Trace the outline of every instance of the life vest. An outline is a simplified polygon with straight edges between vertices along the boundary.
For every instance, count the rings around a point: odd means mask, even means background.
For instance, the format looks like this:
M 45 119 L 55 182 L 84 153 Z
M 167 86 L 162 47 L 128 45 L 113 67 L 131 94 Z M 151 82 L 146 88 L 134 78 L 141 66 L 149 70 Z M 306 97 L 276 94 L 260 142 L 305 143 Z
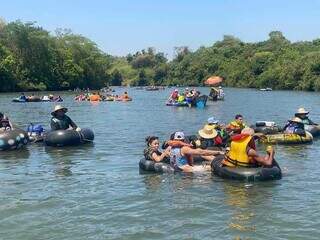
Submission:
M 58 124 L 59 128 L 59 130 L 65 130 L 69 128 L 70 122 L 68 121 L 68 117 L 65 116 L 61 119 L 59 119 L 55 117 L 52 118 L 52 121 L 57 124 Z
M 182 148 L 184 146 L 192 147 L 192 145 L 188 143 L 183 142 L 178 140 L 171 140 L 167 141 L 167 144 L 172 147 L 175 148 Z
M 91 95 L 89 99 L 91 100 L 89 101 L 100 101 L 101 100 L 100 96 L 95 94 L 96 95 Z
M 231 122 L 230 122 L 229 126 L 231 129 L 234 128 L 238 129 L 239 127 L 240 129 L 244 128 L 244 125 L 243 124 L 239 124 L 237 121 L 233 121 Z
M 185 101 L 185 97 L 182 95 L 183 96 L 179 96 L 177 101 L 180 102 L 184 102 Z
M 231 143 L 230 150 L 226 155 L 226 157 L 223 162 L 224 165 L 232 167 L 240 166 L 241 167 L 255 167 L 256 165 L 253 159 L 249 156 L 248 155 L 247 149 L 248 145 L 252 139 L 252 136 L 241 134 L 235 136 L 234 137 Z

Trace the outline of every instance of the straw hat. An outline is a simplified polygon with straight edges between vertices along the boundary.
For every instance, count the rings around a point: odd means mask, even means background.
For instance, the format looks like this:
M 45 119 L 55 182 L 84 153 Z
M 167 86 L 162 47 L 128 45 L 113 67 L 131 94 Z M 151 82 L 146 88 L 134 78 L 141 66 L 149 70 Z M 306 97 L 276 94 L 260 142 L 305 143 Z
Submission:
M 247 127 L 243 129 L 242 128 L 241 134 L 246 134 L 252 136 L 255 134 L 254 129 Z
M 295 117 L 290 120 L 289 121 L 293 122 L 302 123 L 302 120 L 300 118 L 296 117 Z
M 68 110 L 67 108 L 63 107 L 60 105 L 56 105 L 54 109 L 55 110 L 51 112 L 51 116 L 52 114 L 54 116 L 57 111 L 62 110 L 66 113 Z
M 198 132 L 200 136 L 201 137 L 205 139 L 209 139 L 214 138 L 218 135 L 217 131 L 215 130 L 213 126 L 207 125 L 205 125 L 202 130 L 201 128 Z
M 299 108 L 296 113 L 297 114 L 308 114 L 309 112 L 310 111 L 306 111 L 305 108 Z

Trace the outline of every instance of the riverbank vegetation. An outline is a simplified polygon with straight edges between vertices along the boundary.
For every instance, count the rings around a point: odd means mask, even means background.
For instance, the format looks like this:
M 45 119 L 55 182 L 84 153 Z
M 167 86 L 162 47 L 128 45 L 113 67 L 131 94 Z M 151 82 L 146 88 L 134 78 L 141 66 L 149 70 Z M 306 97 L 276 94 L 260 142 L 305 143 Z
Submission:
M 233 36 L 224 36 L 222 40 L 215 42 L 212 46 L 200 48 L 192 52 L 188 47 L 175 47 L 175 57 L 169 62 L 165 54 L 150 47 L 135 53 L 130 53 L 125 57 L 118 57 L 102 52 L 94 42 L 87 38 L 73 33 L 69 30 L 59 29 L 53 34 L 34 23 L 25 23 L 18 21 L 7 23 L 0 19 L 0 91 L 64 90 L 78 88 L 98 89 L 110 85 L 203 85 L 204 80 L 213 75 L 224 77 L 224 86 L 259 88 L 270 87 L 276 89 L 288 89 L 314 91 L 320 91 L 320 39 L 309 41 L 291 43 L 278 31 L 270 32 L 268 40 L 255 43 L 246 43 Z

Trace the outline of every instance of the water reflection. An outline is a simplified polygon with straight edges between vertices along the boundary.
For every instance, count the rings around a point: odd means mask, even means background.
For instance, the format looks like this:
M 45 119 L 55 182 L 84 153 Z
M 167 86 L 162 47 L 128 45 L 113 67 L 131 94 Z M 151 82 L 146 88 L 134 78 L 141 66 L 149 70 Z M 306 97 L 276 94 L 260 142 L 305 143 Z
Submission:
M 22 148 L 17 150 L 7 151 L 0 151 L 0 160 L 3 160 L 0 162 L 13 163 L 23 162 L 25 161 L 30 157 L 30 153 L 28 148 L 24 147 Z
M 250 197 L 250 191 L 254 189 L 252 185 L 238 183 L 233 185 L 232 183 L 228 182 L 223 182 L 222 184 L 226 197 L 225 203 L 227 204 L 232 211 L 232 216 L 229 225 L 229 229 L 237 230 L 243 232 L 251 231 L 255 231 L 256 227 L 252 222 L 255 215 L 252 206 L 253 202 Z
M 58 148 L 50 147 L 45 147 L 45 152 L 50 156 L 52 164 L 54 167 L 54 172 L 57 177 L 69 177 L 73 175 L 72 168 L 79 161 L 86 157 L 89 152 L 93 149 L 94 144 L 88 144 L 79 146 Z

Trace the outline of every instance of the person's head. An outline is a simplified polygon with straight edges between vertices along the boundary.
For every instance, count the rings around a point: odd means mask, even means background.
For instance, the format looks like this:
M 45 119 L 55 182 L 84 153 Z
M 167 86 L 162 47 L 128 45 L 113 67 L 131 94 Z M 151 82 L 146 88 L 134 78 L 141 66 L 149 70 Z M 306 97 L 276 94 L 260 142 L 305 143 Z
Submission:
M 220 86 L 217 88 L 222 89 L 222 87 Z
M 209 117 L 207 121 L 207 124 L 212 125 L 217 125 L 219 122 L 219 120 L 218 120 L 213 117 Z
M 58 105 L 56 106 L 55 106 L 54 110 L 51 114 L 52 116 L 59 117 L 63 117 L 68 110 L 67 108 L 60 106 L 62 105 Z
M 178 89 L 175 89 L 174 92 L 177 93 L 179 92 Z
M 243 116 L 241 114 L 237 114 L 235 117 L 235 121 L 238 123 L 243 123 Z
M 160 145 L 158 137 L 154 136 L 148 136 L 145 140 L 147 144 L 147 146 L 152 148 L 154 149 L 158 149 L 159 147 L 159 143 Z
M 25 95 L 22 91 L 21 95 L 24 96 Z
M 295 114 L 295 116 L 302 118 L 308 117 L 307 116 L 309 113 L 310 112 L 304 109 L 306 108 L 301 108 L 303 107 L 299 108 Z
M 209 125 L 205 125 L 207 126 L 204 126 L 204 128 L 199 130 L 198 133 L 201 138 L 206 139 L 214 139 L 218 134 L 216 130 L 215 130 L 213 126 Z
M 173 137 L 173 140 L 184 141 L 185 140 L 185 136 L 183 132 L 182 131 L 178 131 L 177 133 L 176 131 Z
M 126 90 L 124 93 L 124 94 L 128 94 Z
M 247 127 L 243 129 L 242 128 L 241 134 L 243 134 L 253 136 L 255 132 L 254 129 Z

